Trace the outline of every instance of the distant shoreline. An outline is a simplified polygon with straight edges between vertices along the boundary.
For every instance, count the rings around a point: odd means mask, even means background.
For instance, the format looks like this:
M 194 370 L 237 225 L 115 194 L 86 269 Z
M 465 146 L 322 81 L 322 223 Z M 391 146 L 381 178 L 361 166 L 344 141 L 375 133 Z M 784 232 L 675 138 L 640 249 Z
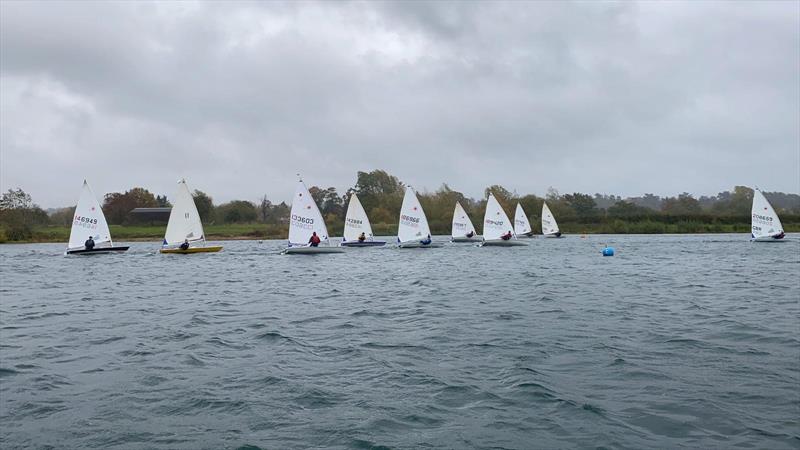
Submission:
M 598 232 L 576 233 L 564 233 L 565 239 L 570 237 L 577 238 L 584 236 L 600 235 L 609 236 L 669 236 L 692 235 L 737 235 L 748 234 L 745 232 L 707 232 L 662 233 L 602 233 Z M 288 236 L 264 236 L 264 237 L 244 235 L 234 236 L 228 236 L 208 235 L 205 240 L 218 242 L 252 240 L 254 241 L 271 240 L 286 240 Z M 114 241 L 119 242 L 150 242 L 159 243 L 163 240 L 163 236 L 153 236 L 121 237 L 114 236 Z M 20 241 L 12 241 L 0 242 L 0 245 L 25 244 L 61 243 L 66 244 L 68 237 L 63 239 L 35 239 Z M 432 238 L 449 238 L 450 234 L 434 234 Z M 526 239 L 546 239 L 543 235 L 538 234 Z M 341 239 L 341 236 L 331 236 L 331 239 Z M 393 235 L 382 236 L 377 234 L 376 237 L 392 237 Z M 790 234 L 799 230 L 787 231 Z

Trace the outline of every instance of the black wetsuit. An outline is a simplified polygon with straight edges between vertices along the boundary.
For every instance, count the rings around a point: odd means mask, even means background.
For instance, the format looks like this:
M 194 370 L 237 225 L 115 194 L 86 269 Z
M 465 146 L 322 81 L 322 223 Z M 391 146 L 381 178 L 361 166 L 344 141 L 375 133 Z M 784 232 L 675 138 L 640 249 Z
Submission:
M 86 250 L 91 250 L 94 248 L 95 244 L 95 243 L 92 238 L 90 238 L 86 240 L 84 245 Z

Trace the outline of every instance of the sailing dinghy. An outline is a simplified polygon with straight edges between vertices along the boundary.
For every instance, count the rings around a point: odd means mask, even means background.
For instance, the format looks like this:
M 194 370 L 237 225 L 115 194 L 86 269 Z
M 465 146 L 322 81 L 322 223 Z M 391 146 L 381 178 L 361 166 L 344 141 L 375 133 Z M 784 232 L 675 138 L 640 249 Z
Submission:
M 163 243 L 160 252 L 167 254 L 184 254 L 216 252 L 221 250 L 223 246 L 207 246 L 200 217 L 193 199 L 185 180 L 181 179 L 178 184 Z M 187 240 L 190 248 L 184 249 L 179 247 Z
M 344 247 L 373 247 L 385 245 L 385 241 L 375 241 L 369 220 L 365 211 L 356 194 L 353 193 L 350 198 L 345 220 L 343 236 L 343 240 L 340 245 Z M 366 239 L 359 242 L 359 238 L 363 233 Z
M 109 228 L 101 207 L 86 180 L 84 180 L 81 195 L 75 210 L 69 241 L 65 254 L 69 255 L 76 254 L 96 254 L 128 251 L 129 246 L 114 246 L 110 234 Z M 96 245 L 91 249 L 87 249 L 84 244 L 90 236 Z
M 514 224 L 514 228 L 515 232 L 518 237 L 533 237 L 533 232 L 529 220 L 525 212 L 520 203 L 517 203 L 516 207 Z
M 490 193 L 487 202 L 484 218 L 483 241 L 481 246 L 501 246 L 505 247 L 516 246 L 527 246 L 527 243 L 518 240 L 513 230 L 511 222 L 499 203 L 492 193 Z M 511 233 L 510 239 L 504 240 L 501 236 Z
M 301 179 L 299 179 L 296 186 L 296 191 L 293 198 L 290 219 L 288 247 L 281 252 L 285 254 L 310 254 L 341 253 L 345 252 L 342 248 L 331 246 L 326 226 L 321 213 L 312 196 Z M 314 247 L 309 242 L 313 233 L 317 234 L 321 241 L 318 246 Z
M 398 247 L 403 248 L 429 248 L 440 247 L 441 245 L 433 242 L 431 238 L 430 230 L 427 218 L 417 197 L 412 187 L 408 186 L 405 192 L 401 209 L 398 230 Z
M 562 234 L 559 229 L 558 225 L 552 213 L 546 203 L 547 202 L 543 202 L 542 211 L 542 216 L 541 220 L 542 224 L 542 232 L 545 237 L 550 237 L 559 238 Z
M 754 191 L 751 213 L 752 217 L 751 226 L 751 241 L 758 242 L 780 242 L 785 236 L 782 225 L 774 209 L 760 190 L 757 187 Z
M 460 204 L 460 202 L 456 202 L 452 223 L 451 242 L 459 243 L 466 242 L 479 242 L 480 238 L 477 233 L 468 215 L 464 209 Z

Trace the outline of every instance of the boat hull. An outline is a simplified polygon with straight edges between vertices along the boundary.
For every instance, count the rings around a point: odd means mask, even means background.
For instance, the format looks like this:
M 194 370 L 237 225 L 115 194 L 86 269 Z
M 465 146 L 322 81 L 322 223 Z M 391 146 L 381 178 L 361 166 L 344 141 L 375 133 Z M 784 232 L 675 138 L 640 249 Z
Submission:
M 129 249 L 129 246 L 120 246 L 118 247 L 114 247 L 94 248 L 90 250 L 86 249 L 74 250 L 67 250 L 66 253 L 68 255 L 92 255 L 97 254 L 118 253 L 126 251 Z
M 562 238 L 564 237 L 561 232 L 556 234 L 544 234 L 543 236 L 546 238 Z
M 534 233 L 532 232 L 528 232 L 530 233 L 518 234 L 517 233 L 517 238 L 526 238 L 524 239 L 530 238 L 534 238 L 536 237 Z
M 185 250 L 180 248 L 160 249 L 160 253 L 167 254 L 183 254 L 206 253 L 219 252 L 224 247 L 220 246 L 209 246 L 205 247 L 191 247 Z
M 410 241 L 412 242 L 399 243 L 398 246 L 400 248 L 440 248 L 442 245 L 438 243 L 434 242 L 427 244 L 423 244 L 418 241 Z
M 492 240 L 484 241 L 480 246 L 488 246 L 505 247 L 524 246 L 529 245 L 525 242 L 514 239 L 509 240 Z
M 788 240 L 784 238 L 776 238 L 771 236 L 767 236 L 765 237 L 760 237 L 752 239 L 751 238 L 751 242 L 785 242 Z
M 451 238 L 451 242 L 456 243 L 468 243 L 481 242 L 482 238 L 477 236 L 473 236 L 472 238 L 464 237 L 455 237 Z
M 340 247 L 352 247 L 356 248 L 361 247 L 376 247 L 383 246 L 387 243 L 384 241 L 366 241 L 362 242 L 354 241 L 344 242 L 340 243 Z
M 290 247 L 283 250 L 281 254 L 293 254 L 306 255 L 323 254 L 340 253 L 344 253 L 344 249 L 337 247 L 331 247 L 327 246 L 323 247 L 309 247 Z

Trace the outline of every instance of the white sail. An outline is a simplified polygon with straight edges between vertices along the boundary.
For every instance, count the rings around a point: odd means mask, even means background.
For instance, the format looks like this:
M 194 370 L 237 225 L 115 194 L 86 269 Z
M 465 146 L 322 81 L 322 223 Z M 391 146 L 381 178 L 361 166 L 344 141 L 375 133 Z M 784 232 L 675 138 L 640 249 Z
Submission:
M 307 245 L 312 234 L 316 232 L 322 242 L 328 242 L 328 233 L 321 213 L 319 209 L 302 180 L 299 180 L 296 187 L 296 191 L 293 198 L 291 211 L 289 233 L 289 246 Z
M 173 200 L 173 204 L 168 222 L 163 244 L 165 246 L 174 246 L 182 244 L 186 239 L 190 242 L 200 241 L 204 241 L 204 233 L 200 217 L 195 204 L 194 200 L 184 179 L 178 181 L 178 187 Z
M 345 220 L 343 237 L 345 242 L 358 240 L 359 236 L 364 233 L 367 239 L 371 240 L 373 234 L 369 220 L 365 211 L 356 194 L 354 192 L 350 198 Z
M 86 180 L 84 180 L 81 195 L 75 210 L 68 247 L 68 250 L 78 249 L 82 249 L 86 240 L 91 236 L 95 243 L 95 248 L 110 247 L 113 245 L 110 234 L 109 228 L 100 205 Z
M 426 216 L 418 199 L 413 189 L 409 185 L 405 192 L 402 204 L 398 229 L 398 241 L 401 243 L 427 239 L 430 235 L 430 230 Z
M 542 224 L 542 233 L 545 235 L 554 235 L 559 233 L 559 228 L 555 219 L 546 202 L 543 202 L 542 211 L 542 216 L 541 220 Z
M 511 232 L 513 237 L 515 237 L 512 225 L 507 215 L 492 193 L 490 193 L 487 202 L 484 218 L 484 222 L 483 237 L 485 241 L 498 240 L 503 235 Z
M 476 234 L 475 229 L 468 215 L 459 202 L 456 202 L 452 223 L 452 231 L 451 233 L 453 238 L 461 238 L 466 237 L 468 233 Z
M 514 227 L 515 233 L 518 235 L 524 235 L 530 233 L 532 229 L 528 218 L 526 214 L 521 205 L 522 204 L 517 203 L 515 214 Z
M 783 228 L 779 218 L 771 205 L 759 189 L 755 189 L 754 192 L 751 214 L 752 218 L 751 226 L 753 239 L 768 238 L 783 234 Z

